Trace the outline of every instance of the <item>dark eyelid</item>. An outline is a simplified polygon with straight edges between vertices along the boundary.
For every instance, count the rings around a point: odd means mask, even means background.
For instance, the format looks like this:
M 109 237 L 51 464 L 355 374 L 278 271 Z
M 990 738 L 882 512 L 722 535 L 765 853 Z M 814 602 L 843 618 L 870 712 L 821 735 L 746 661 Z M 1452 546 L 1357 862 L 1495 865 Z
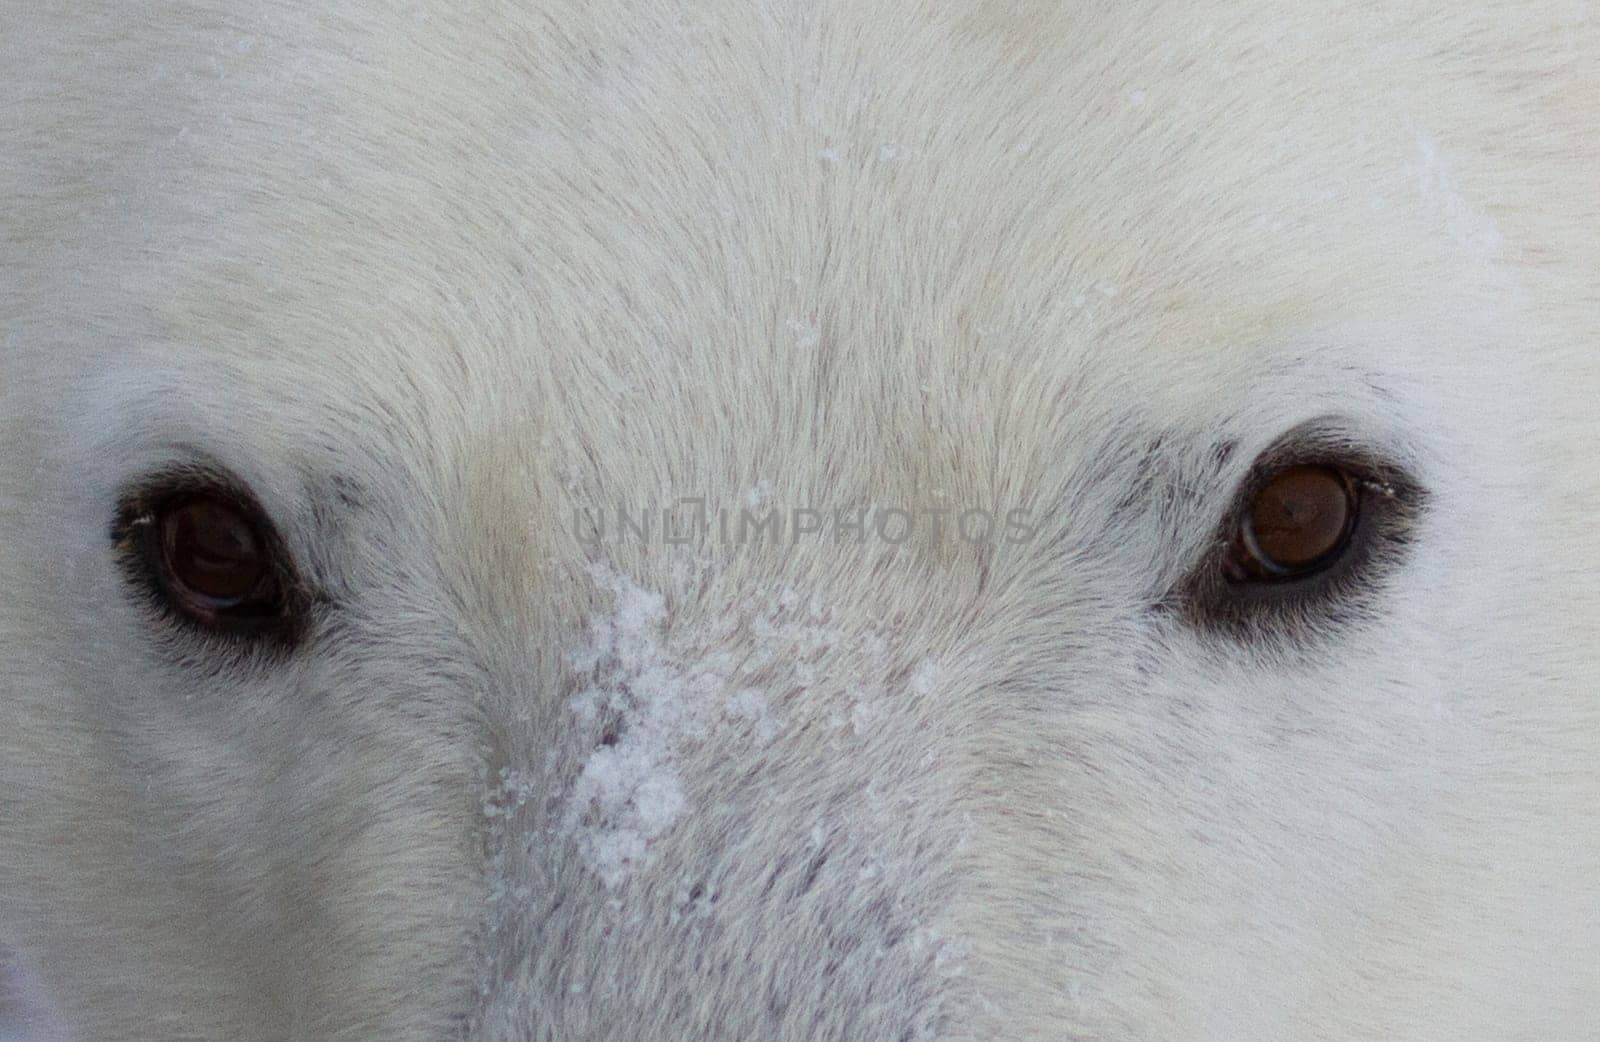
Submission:
M 1426 495 L 1420 484 L 1393 455 L 1353 434 L 1350 426 L 1337 420 L 1308 423 L 1283 435 L 1259 455 L 1233 488 L 1217 492 L 1230 498 L 1205 551 L 1163 603 L 1173 606 L 1195 629 L 1236 639 L 1288 640 L 1303 646 L 1314 641 L 1321 631 L 1364 617 L 1403 556 L 1425 511 Z M 1282 468 L 1297 465 L 1334 466 L 1348 471 L 1359 493 L 1360 518 L 1345 555 L 1324 572 L 1279 582 L 1232 584 L 1224 582 L 1222 564 L 1246 506 L 1270 476 Z
M 256 644 L 282 652 L 300 645 L 308 632 L 310 610 L 326 602 L 303 577 L 280 529 L 247 484 L 226 469 L 198 459 L 161 467 L 125 484 L 119 496 L 109 532 L 125 575 L 170 629 L 213 644 L 224 644 L 235 650 Z M 162 507 L 192 494 L 218 498 L 259 522 L 269 557 L 285 599 L 282 617 L 262 629 L 259 640 L 245 640 L 243 634 L 206 630 L 180 615 L 168 604 L 156 566 L 151 559 L 152 528 Z
M 117 540 L 131 527 L 152 522 L 157 508 L 177 495 L 200 493 L 219 497 L 241 508 L 270 517 L 248 485 L 225 468 L 206 460 L 168 464 L 123 485 L 117 496 L 118 507 L 113 520 L 113 540 Z

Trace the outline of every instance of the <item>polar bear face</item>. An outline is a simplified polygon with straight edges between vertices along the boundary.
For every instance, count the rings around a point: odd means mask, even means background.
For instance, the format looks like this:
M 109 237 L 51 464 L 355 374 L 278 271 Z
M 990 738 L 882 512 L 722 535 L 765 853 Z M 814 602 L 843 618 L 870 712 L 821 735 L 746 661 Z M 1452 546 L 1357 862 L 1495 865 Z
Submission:
M 479 9 L 225 9 L 12 11 L 0 49 L 0 435 L 0 707 L 0 931 L 70 1039 L 858 1040 L 1587 1037 L 1600 952 L 1596 544 L 1596 344 L 1593 24 L 1556 3 L 1444 15 L 999 4 L 584 6 L 556 1 Z

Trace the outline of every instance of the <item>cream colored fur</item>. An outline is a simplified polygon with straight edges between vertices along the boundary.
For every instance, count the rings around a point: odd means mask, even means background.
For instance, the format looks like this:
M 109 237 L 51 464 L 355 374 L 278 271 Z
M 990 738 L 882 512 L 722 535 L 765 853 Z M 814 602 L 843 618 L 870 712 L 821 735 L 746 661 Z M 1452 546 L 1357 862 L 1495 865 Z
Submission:
M 1586 1040 L 1600 1017 L 1600 12 L 1566 0 L 1444 4 L 802 0 L 59 4 L 0 0 L 0 929 L 74 1040 L 605 1042 Z M 1417 539 L 1361 618 L 1274 644 L 1209 632 L 1153 607 L 1196 565 L 1253 457 L 1300 423 L 1330 416 L 1410 469 L 1430 497 Z M 311 644 L 280 663 L 178 653 L 126 587 L 107 535 L 120 488 L 154 469 L 202 453 L 247 480 L 330 598 Z M 727 503 L 1030 506 L 1041 533 L 1023 545 L 585 546 L 571 512 L 684 497 Z M 596 746 L 607 717 L 623 723 L 617 775 Z

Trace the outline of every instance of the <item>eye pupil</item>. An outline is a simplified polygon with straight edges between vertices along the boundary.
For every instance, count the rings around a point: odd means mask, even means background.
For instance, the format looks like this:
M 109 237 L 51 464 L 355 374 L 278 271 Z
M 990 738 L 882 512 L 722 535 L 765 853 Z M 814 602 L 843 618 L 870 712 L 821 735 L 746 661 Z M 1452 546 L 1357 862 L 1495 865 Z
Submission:
M 1271 475 L 1254 495 L 1240 523 L 1239 542 L 1229 568 L 1229 577 L 1236 580 L 1286 578 L 1312 572 L 1334 561 L 1347 544 L 1357 516 L 1357 498 L 1353 482 L 1343 471 L 1327 466 L 1299 465 L 1284 468 Z
M 157 519 L 161 570 L 169 595 L 188 613 L 205 618 L 227 612 L 254 611 L 271 574 L 268 555 L 257 523 L 246 512 L 216 497 L 198 496 L 177 501 L 160 512 Z

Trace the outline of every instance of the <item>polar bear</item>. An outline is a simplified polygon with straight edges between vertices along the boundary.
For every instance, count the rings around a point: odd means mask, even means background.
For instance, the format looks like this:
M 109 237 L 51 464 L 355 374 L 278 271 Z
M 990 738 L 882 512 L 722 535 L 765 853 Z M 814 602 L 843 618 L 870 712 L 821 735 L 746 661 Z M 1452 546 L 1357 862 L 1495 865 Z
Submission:
M 726 1042 L 1591 1039 L 1600 1009 L 1600 463 L 1600 208 L 1600 16 L 1566 0 L 1452 4 L 805 0 L 34 4 L 0 5 L 0 939 L 67 1040 Z

